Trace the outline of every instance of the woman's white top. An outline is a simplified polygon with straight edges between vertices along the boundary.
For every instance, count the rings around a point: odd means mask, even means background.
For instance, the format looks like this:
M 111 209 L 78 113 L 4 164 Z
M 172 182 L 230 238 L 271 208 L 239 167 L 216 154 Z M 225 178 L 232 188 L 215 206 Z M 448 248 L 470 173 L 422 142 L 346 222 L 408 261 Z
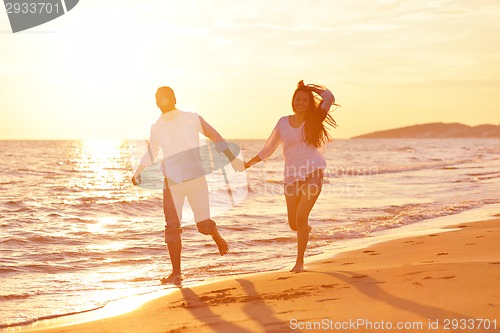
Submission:
M 186 112 L 175 109 L 175 110 L 163 113 L 151 128 L 148 150 L 141 159 L 140 163 L 146 167 L 152 165 L 158 154 L 161 148 L 164 157 L 161 164 L 161 169 L 164 176 L 178 183 L 205 175 L 205 171 L 203 165 L 200 154 L 200 147 L 206 144 L 199 134 L 203 134 L 216 144 L 216 151 L 221 152 L 229 147 L 220 134 L 207 123 L 197 113 Z
M 288 115 L 280 118 L 263 148 L 257 155 L 264 161 L 271 157 L 280 144 L 282 147 L 282 153 L 285 164 L 284 179 L 284 184 L 291 184 L 297 181 L 304 180 L 308 174 L 319 169 L 326 169 L 326 162 L 323 156 L 323 149 L 306 143 L 304 139 L 304 124 L 297 128 L 291 127 Z M 321 95 L 322 99 L 321 108 L 327 113 L 334 101 L 334 97 L 330 90 L 325 90 Z

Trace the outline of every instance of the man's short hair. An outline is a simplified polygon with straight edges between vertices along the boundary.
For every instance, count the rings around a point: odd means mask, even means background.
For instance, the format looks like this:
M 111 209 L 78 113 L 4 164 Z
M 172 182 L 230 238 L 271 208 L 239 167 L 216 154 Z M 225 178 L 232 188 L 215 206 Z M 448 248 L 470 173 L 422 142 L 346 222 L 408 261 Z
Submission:
M 171 87 L 165 86 L 163 86 L 157 89 L 156 96 L 162 96 L 166 97 L 173 102 L 174 106 L 176 103 L 176 98 L 174 92 Z

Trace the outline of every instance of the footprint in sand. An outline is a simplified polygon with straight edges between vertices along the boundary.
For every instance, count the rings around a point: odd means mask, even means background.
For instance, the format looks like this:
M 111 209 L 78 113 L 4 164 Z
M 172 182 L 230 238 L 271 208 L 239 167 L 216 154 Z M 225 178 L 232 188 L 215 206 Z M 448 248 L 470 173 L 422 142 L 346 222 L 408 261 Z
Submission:
M 445 280 L 449 279 L 453 279 L 457 276 L 447 276 L 443 277 L 439 277 L 438 279 L 445 279 Z
M 236 288 L 234 287 L 230 288 L 228 288 L 211 291 L 203 294 L 203 296 L 209 297 L 216 296 L 225 296 L 228 292 L 232 290 L 236 290 Z
M 376 252 L 372 250 L 366 250 L 362 252 L 370 255 L 380 255 L 381 253 Z
M 321 285 L 322 288 L 333 288 L 339 285 L 337 284 L 330 284 L 328 285 Z
M 357 275 L 355 276 L 350 277 L 354 279 L 359 279 L 369 277 L 366 275 Z
M 475 245 L 478 243 L 466 243 L 465 245 L 469 246 L 471 245 Z
M 334 260 L 330 260 L 328 261 L 324 261 L 325 264 L 333 263 L 337 262 Z
M 351 265 L 355 263 L 353 262 L 344 262 L 346 263 L 342 263 L 342 265 Z
M 445 255 L 448 255 L 448 253 L 444 252 L 436 254 L 439 256 Z
M 276 314 L 281 315 L 282 314 L 286 314 L 293 313 L 293 311 L 285 311 L 281 312 L 277 312 Z

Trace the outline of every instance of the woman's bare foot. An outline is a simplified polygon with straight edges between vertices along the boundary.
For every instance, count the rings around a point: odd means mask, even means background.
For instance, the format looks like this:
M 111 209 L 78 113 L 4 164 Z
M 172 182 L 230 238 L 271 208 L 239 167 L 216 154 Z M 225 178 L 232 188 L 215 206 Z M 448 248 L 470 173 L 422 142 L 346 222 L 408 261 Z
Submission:
M 217 244 L 220 255 L 223 256 L 228 253 L 228 245 L 226 242 L 219 233 L 217 230 L 212 236 L 212 237 L 216 244 Z
M 163 278 L 161 279 L 161 283 L 162 285 L 171 283 L 175 285 L 180 285 L 185 278 L 184 275 L 180 274 L 176 274 L 172 273 L 172 274 L 165 278 Z
M 304 267 L 303 263 L 296 263 L 294 267 L 292 268 L 290 272 L 292 272 L 297 273 L 302 272 L 304 271 Z

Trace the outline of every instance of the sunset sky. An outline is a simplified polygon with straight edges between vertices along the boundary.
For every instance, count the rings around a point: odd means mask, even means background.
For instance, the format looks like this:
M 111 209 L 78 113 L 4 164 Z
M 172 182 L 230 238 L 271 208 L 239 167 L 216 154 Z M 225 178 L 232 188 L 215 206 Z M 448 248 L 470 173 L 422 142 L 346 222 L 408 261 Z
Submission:
M 279 117 L 291 113 L 291 98 L 297 82 L 302 79 L 307 83 L 320 83 L 330 88 L 341 106 L 333 114 L 340 126 L 333 135 L 338 138 L 347 138 L 368 132 L 428 122 L 460 122 L 470 125 L 489 123 L 500 124 L 500 4 L 499 0 L 409 1 L 374 0 L 366 1 L 275 1 L 263 0 L 249 1 L 81 0 L 74 9 L 58 19 L 24 32 L 12 34 L 5 9 L 0 14 L 0 139 L 47 139 L 146 138 L 150 126 L 160 114 L 153 97 L 158 86 L 170 85 L 177 93 L 178 108 L 198 112 L 226 138 L 267 138 Z

